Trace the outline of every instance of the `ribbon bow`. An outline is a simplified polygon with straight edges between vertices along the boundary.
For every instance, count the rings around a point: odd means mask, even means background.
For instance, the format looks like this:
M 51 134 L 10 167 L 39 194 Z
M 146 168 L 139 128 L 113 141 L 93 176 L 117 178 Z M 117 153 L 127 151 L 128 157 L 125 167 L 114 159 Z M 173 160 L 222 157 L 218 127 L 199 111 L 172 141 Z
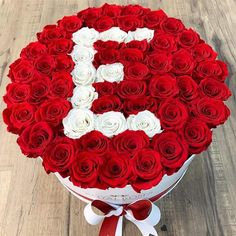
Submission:
M 132 222 L 138 227 L 141 232 L 143 236 L 148 236 L 151 234 L 155 236 L 159 236 L 158 235 L 154 227 L 160 220 L 161 214 L 159 208 L 149 200 L 140 200 L 136 201 L 131 204 L 127 205 L 119 205 L 109 204 L 105 202 L 99 200 L 95 200 L 90 203 L 84 208 L 84 214 L 86 219 L 89 224 L 94 225 L 98 224 L 103 221 L 100 231 L 99 236 L 122 236 L 122 232 L 123 216 L 127 219 Z M 93 207 L 94 207 L 101 211 L 103 214 L 98 214 L 94 212 Z

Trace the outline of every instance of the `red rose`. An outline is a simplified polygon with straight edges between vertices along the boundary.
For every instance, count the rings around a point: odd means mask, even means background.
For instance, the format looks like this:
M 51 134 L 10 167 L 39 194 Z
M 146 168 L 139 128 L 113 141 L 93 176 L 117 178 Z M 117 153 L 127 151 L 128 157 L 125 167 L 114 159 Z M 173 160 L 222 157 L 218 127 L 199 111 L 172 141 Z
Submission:
M 179 45 L 184 48 L 188 49 L 194 47 L 197 43 L 198 45 L 199 40 L 200 40 L 199 36 L 196 32 L 191 29 L 187 29 L 183 31 L 179 34 L 179 35 L 177 39 Z
M 124 48 L 120 50 L 120 60 L 122 64 L 126 64 L 130 62 L 132 63 L 133 62 L 142 62 L 144 60 L 144 56 L 142 51 L 138 49 L 132 48 Z
M 70 72 L 72 71 L 74 67 L 74 63 L 72 59 L 69 55 L 66 55 L 62 54 L 64 55 L 59 55 L 55 58 L 56 68 L 55 66 L 55 71 Z
M 102 7 L 102 14 L 113 18 L 119 16 L 121 12 L 121 6 L 115 5 L 112 4 L 112 5 L 105 3 Z
M 113 152 L 109 152 L 105 153 L 103 158 L 104 162 L 101 168 L 102 170 L 100 174 L 100 181 L 109 187 L 113 187 L 113 188 L 117 187 L 122 188 L 126 186 L 128 184 L 131 173 L 131 171 L 130 162 L 128 157 L 124 155 L 118 155 L 117 153 Z
M 160 23 L 167 18 L 167 15 L 161 10 L 154 10 L 156 11 L 151 11 L 147 13 L 144 17 L 145 26 L 150 29 L 159 29 L 160 27 Z
M 191 74 L 195 66 L 195 64 L 194 60 L 189 52 L 183 49 L 180 50 L 173 54 L 172 65 L 173 68 L 172 69 L 173 73 L 180 75 L 181 74 Z
M 2 98 L 4 98 L 4 102 L 8 105 L 16 103 L 21 103 L 26 101 L 29 99 L 30 91 L 30 87 L 28 84 L 10 83 L 12 84 L 8 84 L 6 89 L 7 91 L 6 95 Z
M 76 155 L 73 163 L 70 168 L 70 181 L 75 185 L 80 187 L 85 188 L 97 187 L 98 177 L 100 173 L 100 168 L 102 161 L 102 159 L 96 154 L 92 152 L 77 152 L 77 155 Z
M 67 34 L 68 32 L 70 37 L 71 35 L 71 34 L 77 31 L 81 28 L 82 24 L 82 23 L 81 19 L 76 16 L 64 16 L 62 19 L 57 22 L 60 28 L 67 32 Z
M 160 26 L 163 31 L 167 33 L 176 35 L 184 30 L 185 27 L 184 26 L 181 20 L 175 18 L 171 18 L 169 17 L 167 18 L 163 21 L 161 22 Z
M 54 138 L 53 142 L 48 145 L 42 156 L 43 161 L 43 165 L 47 173 L 53 172 L 57 172 L 61 174 L 64 178 L 68 176 L 69 174 L 69 169 L 72 164 L 74 160 L 75 154 L 75 149 L 74 140 L 71 139 L 66 137 L 59 137 L 55 139 Z
M 186 141 L 178 134 L 174 132 L 170 131 L 165 131 L 163 132 L 155 135 L 152 140 L 152 145 L 155 151 L 159 152 L 159 153 L 161 157 L 161 161 L 162 165 L 166 168 L 167 174 L 173 173 L 176 169 L 180 168 L 187 159 L 188 157 L 188 145 Z
M 149 100 L 149 105 L 148 110 L 153 113 L 156 113 L 160 105 L 160 101 L 159 100 L 152 97 L 150 97 Z
M 198 62 L 206 60 L 215 60 L 215 59 L 217 56 L 217 54 L 208 44 L 204 43 L 199 43 L 201 44 L 197 44 L 192 50 L 192 54 L 195 60 Z
M 133 15 L 124 15 L 126 16 L 121 16 L 117 18 L 118 27 L 122 30 L 127 31 L 125 32 L 132 31 L 136 30 L 136 28 L 142 28 L 143 26 L 143 21 L 140 17 Z
M 50 76 L 55 67 L 55 62 L 53 57 L 49 55 L 42 55 L 42 56 L 36 59 L 34 63 L 35 69 L 44 74 Z
M 37 157 L 42 155 L 47 145 L 50 144 L 54 137 L 52 128 L 50 127 L 48 123 L 44 122 L 38 122 L 25 128 L 17 140 L 17 142 L 20 147 L 23 154 L 28 156 L 29 157 Z
M 99 52 L 95 54 L 94 57 L 93 62 L 92 62 L 94 67 L 97 69 L 101 64 L 100 57 L 100 53 Z
M 50 87 L 50 92 L 49 96 L 53 98 L 57 98 L 55 97 L 62 98 L 67 98 L 72 96 L 72 93 L 74 86 L 70 73 L 66 72 L 56 72 L 52 74 L 51 86 Z
M 60 28 L 55 25 L 48 25 L 44 27 L 42 32 L 37 34 L 38 41 L 44 44 L 47 44 L 53 42 L 53 41 L 61 38 L 65 38 L 66 36 L 66 32 Z
M 137 98 L 143 96 L 145 96 L 147 88 L 147 86 L 145 82 L 143 81 L 134 81 L 124 80 L 119 83 L 117 87 L 117 92 L 118 96 L 122 98 L 123 99 L 132 99 Z
M 99 32 L 102 32 L 107 30 L 114 26 L 114 22 L 112 18 L 108 16 L 102 16 L 94 22 L 93 28 Z
M 161 105 L 159 109 L 159 115 L 161 124 L 164 129 L 176 129 L 174 130 L 180 129 L 184 125 L 188 118 L 188 112 L 185 105 L 182 103 L 177 99 L 170 98 L 170 99 L 165 100 Z
M 115 82 L 113 83 L 105 81 L 106 82 L 99 82 L 93 83 L 93 87 L 94 87 L 99 96 L 109 95 L 113 95 L 115 92 L 116 86 L 117 88 L 117 83 Z
M 193 154 L 197 154 L 202 152 L 202 151 L 206 150 L 212 141 L 212 132 L 205 123 L 196 119 L 192 119 L 186 123 L 183 134 L 185 139 L 189 145 L 189 152 Z
M 86 25 L 88 27 L 93 28 L 94 23 L 95 23 L 100 16 L 102 12 L 101 9 L 101 8 L 90 7 L 86 9 L 81 11 L 76 15 L 84 21 L 84 25 Z
M 107 41 L 97 40 L 99 41 L 96 41 L 93 45 L 94 49 L 98 51 L 100 51 L 106 49 L 118 49 L 120 44 L 118 42 L 109 40 Z
M 34 106 L 26 102 L 22 103 L 20 103 L 14 104 L 3 111 L 3 118 L 4 122 L 9 126 L 7 128 L 9 132 L 16 133 L 16 134 L 20 133 L 23 129 L 30 125 L 34 122 L 34 118 L 35 110 L 36 110 Z
M 32 81 L 35 75 L 35 70 L 32 64 L 27 60 L 21 59 L 19 59 L 10 65 L 10 67 L 9 76 L 12 82 L 23 83 L 28 83 Z
M 62 121 L 62 120 L 68 113 L 71 108 L 71 103 L 68 101 L 61 98 L 57 98 L 55 99 L 51 99 L 46 101 L 40 105 L 36 113 L 35 117 L 36 121 L 45 121 L 50 124 L 50 125 L 55 126 L 59 125 Z
M 132 187 L 138 192 L 152 188 L 152 187 L 157 185 L 161 180 L 163 176 L 163 168 L 161 163 L 161 159 L 159 153 L 153 150 L 148 149 L 144 149 L 135 154 L 131 161 L 132 165 L 134 174 L 136 177 L 133 183 L 132 182 Z
M 144 148 L 149 146 L 149 137 L 142 131 L 135 131 L 127 130 L 115 136 L 112 140 L 112 144 L 115 149 L 117 152 L 118 153 L 123 153 L 129 155 L 131 154 L 132 155 Z
M 221 101 L 206 97 L 203 97 L 197 101 L 194 107 L 194 111 L 193 111 L 196 117 L 200 120 L 207 123 L 210 127 L 216 127 L 216 126 L 224 123 L 227 119 L 230 114 L 230 111 L 226 105 Z
M 170 71 L 172 67 L 171 65 L 172 61 L 172 56 L 168 55 L 165 53 L 155 53 L 150 55 L 149 55 L 147 59 L 147 64 L 152 74 L 164 74 Z
M 150 44 L 153 50 L 158 51 L 156 52 L 172 53 L 177 50 L 176 42 L 174 36 L 171 35 L 166 33 L 161 33 L 157 32 L 159 33 L 155 33 L 153 38 L 150 42 Z
M 152 78 L 149 85 L 149 92 L 151 96 L 159 99 L 162 100 L 172 97 L 176 96 L 179 92 L 179 90 L 177 86 L 176 78 L 168 74 L 164 74 L 166 75 L 156 76 L 152 77 Z
M 31 85 L 29 101 L 32 103 L 39 103 L 46 99 L 50 91 L 51 82 L 49 77 L 43 76 L 38 76 L 32 81 Z
M 191 101 L 197 98 L 198 98 L 199 94 L 198 91 L 198 87 L 197 83 L 193 80 L 191 76 L 184 75 L 182 76 L 177 77 L 177 83 L 179 88 L 179 92 L 180 98 L 182 101 L 187 102 Z
M 70 53 L 73 47 L 73 42 L 71 40 L 67 39 L 60 39 L 56 40 L 52 43 L 48 45 L 49 51 L 50 54 L 55 55 L 62 54 L 66 54 Z
M 119 55 L 120 55 L 118 50 L 116 49 L 106 49 L 102 50 L 97 53 L 99 56 L 99 64 L 111 64 L 117 62 L 119 59 Z
M 224 62 L 217 60 L 213 61 L 204 61 L 199 63 L 196 69 L 196 76 L 198 80 L 200 80 L 206 78 L 213 78 L 219 81 L 224 82 L 228 74 L 228 71 L 227 66 Z
M 95 100 L 92 105 L 91 109 L 94 113 L 99 114 L 101 114 L 105 112 L 112 111 L 120 111 L 122 107 L 122 104 L 120 100 L 117 96 L 113 95 L 104 95 Z
M 199 85 L 200 91 L 205 95 L 211 98 L 213 98 L 219 100 L 227 100 L 231 95 L 231 93 L 228 87 L 223 83 L 213 79 L 207 78 L 203 80 L 202 80 Z
M 145 52 L 149 49 L 149 45 L 147 41 L 148 40 L 140 40 L 142 41 L 137 40 L 133 40 L 130 42 L 125 44 L 126 47 L 129 48 L 137 49 L 143 52 Z
M 35 59 L 41 56 L 42 55 L 47 54 L 47 47 L 43 44 L 42 44 L 39 42 L 33 42 L 29 43 L 25 48 L 23 48 L 20 54 L 20 56 L 24 59 L 34 60 Z
M 97 131 L 92 131 L 82 136 L 79 141 L 79 146 L 82 151 L 87 151 L 92 153 L 103 154 L 109 150 L 109 147 L 110 139 L 103 135 L 101 132 Z
M 139 16 L 146 14 L 150 11 L 150 9 L 142 7 L 143 6 L 137 5 L 125 5 L 127 6 L 123 6 L 122 9 L 121 15 L 133 15 L 141 17 Z
M 149 71 L 148 67 L 144 64 L 137 62 L 136 62 L 129 64 L 125 65 L 124 71 L 125 77 L 128 80 L 134 80 L 134 81 L 146 79 L 149 73 Z
M 136 114 L 141 111 L 148 110 L 150 110 L 151 106 L 152 105 L 153 105 L 151 98 L 147 96 L 142 96 L 144 97 L 139 97 L 135 99 L 125 100 L 124 105 L 124 113 L 128 115 L 132 114 Z M 158 108 L 156 107 L 155 106 L 153 111 L 152 109 L 152 112 Z

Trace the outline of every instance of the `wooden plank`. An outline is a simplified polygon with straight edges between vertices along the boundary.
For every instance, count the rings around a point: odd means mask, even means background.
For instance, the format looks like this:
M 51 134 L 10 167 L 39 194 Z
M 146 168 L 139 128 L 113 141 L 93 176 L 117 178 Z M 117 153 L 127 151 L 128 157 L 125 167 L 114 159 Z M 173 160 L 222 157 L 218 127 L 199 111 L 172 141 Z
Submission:
M 230 75 L 227 82 L 234 94 L 228 102 L 232 115 L 225 125 L 216 129 L 214 133 L 214 140 L 208 151 L 198 156 L 184 178 L 175 190 L 157 203 L 162 210 L 162 219 L 157 229 L 160 236 L 185 236 L 189 235 L 232 236 L 236 235 L 236 206 L 235 202 L 236 190 L 236 161 L 235 157 L 236 145 L 236 108 L 235 104 L 236 90 L 236 49 L 235 45 L 236 39 L 236 2 L 232 0 L 221 1 L 217 0 L 178 0 L 172 1 L 150 0 L 135 0 L 131 1 L 121 0 L 113 0 L 108 3 L 127 4 L 127 3 L 140 4 L 153 9 L 162 8 L 171 16 L 181 18 L 186 25 L 197 30 L 206 41 L 212 45 L 219 54 L 219 58 L 227 62 L 230 67 Z M 6 132 L 6 128 L 0 117 L 0 137 L 1 142 L 0 159 L 0 235 L 4 236 L 13 235 L 29 236 L 44 235 L 66 235 L 70 236 L 83 235 L 97 235 L 100 226 L 91 226 L 87 224 L 83 216 L 84 203 L 69 194 L 56 179 L 53 175 L 47 176 L 44 171 L 39 160 L 26 159 L 21 153 L 15 142 L 17 137 Z M 8 82 L 7 76 L 9 64 L 18 57 L 21 49 L 29 42 L 35 40 L 35 35 L 44 25 L 54 23 L 65 15 L 70 15 L 89 6 L 100 6 L 107 1 L 99 0 L 80 1 L 72 0 L 0 0 L 0 97 L 5 93 L 5 88 Z M 129 222 L 124 223 L 124 235 L 140 235 L 135 226 Z M 0 104 L 1 112 L 5 106 L 1 99 Z

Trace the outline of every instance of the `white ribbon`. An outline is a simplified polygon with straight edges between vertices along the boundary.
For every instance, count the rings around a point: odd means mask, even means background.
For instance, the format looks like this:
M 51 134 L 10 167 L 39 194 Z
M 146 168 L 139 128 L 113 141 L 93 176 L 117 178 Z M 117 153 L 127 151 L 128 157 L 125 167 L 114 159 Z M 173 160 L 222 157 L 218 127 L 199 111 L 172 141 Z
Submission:
M 115 216 L 119 217 L 119 218 L 116 230 L 115 236 L 122 236 L 122 231 L 123 215 L 121 215 L 124 210 L 125 212 L 124 217 L 128 220 L 134 223 L 138 228 L 142 234 L 144 236 L 148 236 L 151 234 L 155 236 L 159 236 L 158 235 L 154 227 L 160 221 L 161 215 L 160 209 L 154 204 L 151 201 L 151 210 L 148 216 L 143 220 L 139 220 L 135 218 L 131 210 L 129 209 L 124 208 L 123 206 L 105 203 L 107 204 L 114 208 L 114 210 L 112 210 L 107 214 L 103 215 L 99 215 L 95 213 L 92 207 L 92 202 L 89 202 L 84 209 L 84 214 L 85 218 L 89 224 L 94 225 L 101 223 L 104 219 L 108 217 Z M 135 203 L 134 201 L 133 203 L 129 205 L 131 205 Z

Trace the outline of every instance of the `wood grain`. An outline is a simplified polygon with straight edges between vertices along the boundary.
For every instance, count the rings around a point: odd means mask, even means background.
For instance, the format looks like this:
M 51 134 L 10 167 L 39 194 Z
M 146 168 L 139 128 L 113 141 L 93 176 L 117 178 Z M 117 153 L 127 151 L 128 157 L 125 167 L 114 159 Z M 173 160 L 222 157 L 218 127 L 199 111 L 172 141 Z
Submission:
M 208 151 L 198 156 L 185 177 L 173 192 L 158 202 L 162 212 L 162 219 L 157 228 L 159 236 L 236 236 L 236 160 L 235 156 L 236 150 L 236 108 L 235 104 L 236 90 L 235 76 L 236 72 L 236 0 L 177 0 L 169 1 L 155 0 L 121 1 L 108 1 L 117 4 L 137 3 L 153 9 L 163 8 L 170 16 L 181 18 L 187 26 L 195 28 L 207 42 L 211 44 L 219 53 L 220 58 L 228 63 L 230 70 L 230 75 L 227 82 L 234 94 L 228 102 L 232 115 L 225 125 L 218 128 L 214 131 L 214 140 Z M 33 236 L 42 235 L 54 236 L 65 235 L 72 236 L 97 235 L 99 228 L 98 226 L 93 227 L 87 224 L 83 216 L 84 203 L 69 194 L 59 183 L 53 175 L 47 176 L 41 166 L 40 161 L 25 158 L 20 152 L 19 148 L 16 144 L 16 137 L 6 132 L 6 127 L 0 117 L 0 138 L 1 142 L 0 153 L 0 236 Z M 92 0 L 88 1 L 68 0 L 0 0 L 0 97 L 5 93 L 5 88 L 8 82 L 7 74 L 9 64 L 18 57 L 21 49 L 29 42 L 35 40 L 35 35 L 44 25 L 53 23 L 65 15 L 70 15 L 89 6 L 101 6 L 105 1 Z M 124 235 L 141 235 L 132 223 L 126 222 L 124 226 Z M 5 106 L 1 99 L 0 104 L 1 112 Z

